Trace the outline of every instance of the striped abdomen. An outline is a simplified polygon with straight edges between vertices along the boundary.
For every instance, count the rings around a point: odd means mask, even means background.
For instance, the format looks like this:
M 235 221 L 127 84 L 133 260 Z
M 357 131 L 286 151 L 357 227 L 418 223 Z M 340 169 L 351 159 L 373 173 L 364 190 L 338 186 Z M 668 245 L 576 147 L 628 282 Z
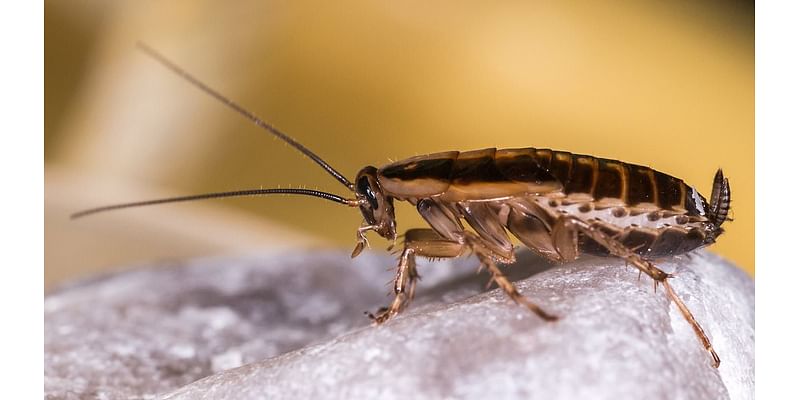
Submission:
M 528 195 L 557 194 L 578 202 L 593 201 L 597 207 L 630 206 L 685 212 L 690 215 L 704 215 L 707 206 L 701 196 L 681 180 L 646 167 L 605 159 L 545 149 L 490 149 L 462 152 L 455 151 L 426 155 L 396 162 L 379 169 L 378 175 L 382 188 L 391 196 L 402 200 L 437 197 L 446 202 L 493 200 Z

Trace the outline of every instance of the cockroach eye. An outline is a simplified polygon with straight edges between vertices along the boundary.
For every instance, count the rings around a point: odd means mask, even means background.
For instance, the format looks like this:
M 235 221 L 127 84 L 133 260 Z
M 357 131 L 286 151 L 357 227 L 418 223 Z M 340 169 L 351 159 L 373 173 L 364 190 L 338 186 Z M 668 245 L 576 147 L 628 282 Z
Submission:
M 369 178 L 366 176 L 362 176 L 357 183 L 357 192 L 365 197 L 373 210 L 378 208 L 378 201 L 376 196 L 370 185 Z

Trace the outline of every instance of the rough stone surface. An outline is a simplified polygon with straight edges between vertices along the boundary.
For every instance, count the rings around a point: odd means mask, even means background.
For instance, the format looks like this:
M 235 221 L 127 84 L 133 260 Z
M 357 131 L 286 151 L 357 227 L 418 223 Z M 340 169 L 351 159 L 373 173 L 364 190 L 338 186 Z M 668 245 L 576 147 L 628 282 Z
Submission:
M 351 261 L 345 252 L 310 255 L 272 254 L 198 260 L 130 270 L 63 287 L 45 298 L 45 397 L 52 399 L 120 399 L 143 398 L 193 399 L 294 398 L 439 398 L 748 399 L 754 397 L 754 283 L 747 275 L 718 257 L 702 251 L 659 264 L 678 276 L 671 283 L 707 331 L 723 362 L 719 369 L 712 368 L 708 356 L 674 305 L 669 305 L 661 287 L 655 295 L 650 281 L 616 259 L 587 257 L 578 262 L 555 267 L 525 252 L 516 265 L 505 268 L 524 294 L 562 319 L 549 324 L 510 302 L 499 290 L 484 291 L 487 275 L 474 273 L 478 261 L 470 258 L 419 265 L 423 279 L 412 309 L 381 327 L 372 327 L 362 313 L 389 303 L 386 295 L 395 259 L 370 253 Z

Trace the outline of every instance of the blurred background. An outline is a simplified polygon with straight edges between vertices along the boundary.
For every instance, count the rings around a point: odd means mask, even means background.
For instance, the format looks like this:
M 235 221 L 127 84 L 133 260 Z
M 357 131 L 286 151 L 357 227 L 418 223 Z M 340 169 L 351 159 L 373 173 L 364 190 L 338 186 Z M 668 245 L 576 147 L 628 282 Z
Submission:
M 564 150 L 647 165 L 681 178 L 709 197 L 714 171 L 721 166 L 732 183 L 734 222 L 726 224 L 727 232 L 712 249 L 754 275 L 754 4 L 734 1 L 544 2 L 436 2 L 168 1 L 47 0 L 45 4 L 45 283 L 50 289 L 59 282 L 120 266 L 190 257 L 278 249 L 352 248 L 361 217 L 356 210 L 311 198 L 284 197 L 229 199 L 133 209 L 71 221 L 68 214 L 87 207 L 166 196 L 262 187 L 307 187 L 345 194 L 345 189 L 308 160 L 180 79 L 135 48 L 136 41 L 145 42 L 209 84 L 298 139 L 352 179 L 359 168 L 437 151 L 531 146 Z M 409 205 L 398 206 L 399 231 L 424 224 Z M 384 249 L 384 241 L 372 235 L 374 249 Z

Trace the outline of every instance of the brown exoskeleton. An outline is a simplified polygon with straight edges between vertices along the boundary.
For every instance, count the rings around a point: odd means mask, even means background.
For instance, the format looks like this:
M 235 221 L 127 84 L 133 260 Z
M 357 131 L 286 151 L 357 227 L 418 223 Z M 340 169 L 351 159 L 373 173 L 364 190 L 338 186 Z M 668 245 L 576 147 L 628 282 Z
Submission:
M 357 257 L 367 245 L 365 232 L 372 231 L 393 242 L 397 240 L 394 200 L 411 202 L 429 225 L 427 229 L 411 229 L 406 232 L 393 286 L 395 297 L 390 305 L 371 317 L 380 324 L 404 310 L 413 298 L 418 277 L 415 264 L 415 257 L 448 258 L 473 252 L 491 275 L 492 280 L 516 302 L 525 306 L 545 320 L 552 321 L 557 319 L 520 294 L 495 263 L 514 263 L 515 255 L 509 232 L 525 246 L 550 260 L 561 262 L 573 260 L 582 253 L 620 257 L 664 286 L 668 296 L 677 306 L 711 356 L 715 367 L 719 366 L 719 359 L 704 331 L 667 281 L 672 276 L 656 267 L 651 260 L 685 253 L 711 244 L 722 232 L 730 207 L 730 186 L 720 170 L 715 175 L 710 202 L 681 180 L 646 167 L 611 160 L 544 149 L 487 149 L 464 152 L 452 151 L 410 158 L 378 168 L 370 166 L 361 169 L 353 183 L 304 146 L 196 79 L 148 47 L 140 45 L 142 50 L 199 88 L 294 147 L 317 163 L 353 193 L 354 199 L 308 189 L 258 189 L 196 195 L 106 206 L 83 211 L 72 215 L 77 217 L 120 208 L 212 198 L 276 194 L 292 194 L 318 197 L 361 209 L 364 220 L 357 232 L 357 244 L 351 256 Z M 463 221 L 472 229 L 466 230 Z

